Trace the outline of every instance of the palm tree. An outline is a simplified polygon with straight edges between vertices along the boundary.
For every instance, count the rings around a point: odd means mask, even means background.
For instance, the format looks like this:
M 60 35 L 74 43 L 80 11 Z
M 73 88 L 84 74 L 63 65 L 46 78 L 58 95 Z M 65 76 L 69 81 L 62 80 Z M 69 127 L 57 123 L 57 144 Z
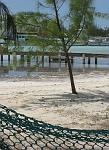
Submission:
M 9 40 L 16 40 L 16 32 L 17 34 L 16 30 L 16 26 L 14 22 L 14 20 L 12 16 L 9 11 L 8 7 L 3 3 L 0 1 L 0 16 L 1 24 L 1 28 L 2 32 L 1 30 L 1 36 L 6 39 Z

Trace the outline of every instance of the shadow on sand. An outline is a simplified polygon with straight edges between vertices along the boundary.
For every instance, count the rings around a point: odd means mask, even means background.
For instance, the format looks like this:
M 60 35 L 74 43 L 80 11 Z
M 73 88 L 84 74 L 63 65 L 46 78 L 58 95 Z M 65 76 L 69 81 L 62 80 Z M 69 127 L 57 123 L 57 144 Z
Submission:
M 34 98 L 35 99 L 30 99 L 23 102 L 20 106 L 16 106 L 14 107 L 15 109 L 16 110 L 20 108 L 28 110 L 32 109 L 35 105 L 36 108 L 36 106 L 41 108 L 42 107 L 50 107 L 67 106 L 72 106 L 74 104 L 84 103 L 84 102 L 86 103 L 91 102 L 92 103 L 100 101 L 102 103 L 106 102 L 107 104 L 109 101 L 109 94 L 105 92 L 99 90 L 93 91 L 90 90 L 89 92 L 85 92 L 79 93 L 76 95 L 69 93 L 61 94 L 57 94 L 51 95 L 53 94 L 45 95 L 40 95 L 41 98 L 39 100 L 39 95 L 35 95 Z

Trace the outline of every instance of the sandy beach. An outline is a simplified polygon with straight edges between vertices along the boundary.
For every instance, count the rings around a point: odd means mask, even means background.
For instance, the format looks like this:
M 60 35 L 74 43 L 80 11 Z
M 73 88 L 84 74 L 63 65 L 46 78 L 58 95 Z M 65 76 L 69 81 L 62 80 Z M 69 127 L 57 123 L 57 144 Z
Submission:
M 69 77 L 68 75 L 63 75 L 59 76 L 55 75 L 49 76 L 42 76 L 38 78 L 32 78 L 34 79 L 28 78 L 29 79 L 24 78 L 20 79 L 21 78 L 4 78 L 0 79 L 0 104 L 4 105 L 17 111 L 28 116 L 33 117 L 38 120 L 40 120 L 51 124 L 60 125 L 64 127 L 84 129 L 109 129 L 109 72 L 99 72 L 95 71 L 90 73 L 80 74 L 74 76 L 76 87 L 78 93 L 77 95 L 71 94 L 71 91 Z

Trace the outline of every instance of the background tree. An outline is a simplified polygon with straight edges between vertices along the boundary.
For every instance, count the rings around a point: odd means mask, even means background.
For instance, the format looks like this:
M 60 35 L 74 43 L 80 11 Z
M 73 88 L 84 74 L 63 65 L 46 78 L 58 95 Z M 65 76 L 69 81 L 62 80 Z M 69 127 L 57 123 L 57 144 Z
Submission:
M 103 36 L 101 37 L 109 36 L 109 27 L 105 27 L 105 28 L 98 26 L 94 24 L 93 24 L 90 29 L 89 32 L 90 35 L 93 36 Z M 94 11 L 94 16 L 100 18 L 108 20 L 109 18 L 109 13 L 100 12 Z
M 40 22 L 43 21 L 43 14 L 36 12 L 38 13 L 34 12 L 21 12 L 17 13 L 14 15 L 16 23 L 17 28 L 17 32 L 29 32 L 38 31 Z

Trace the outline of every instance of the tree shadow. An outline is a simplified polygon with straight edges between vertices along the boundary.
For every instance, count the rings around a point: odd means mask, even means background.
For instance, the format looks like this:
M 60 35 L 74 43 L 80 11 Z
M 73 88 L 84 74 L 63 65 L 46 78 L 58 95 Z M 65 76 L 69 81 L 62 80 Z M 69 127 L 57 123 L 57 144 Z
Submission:
M 99 90 L 91 91 L 91 90 L 87 92 L 83 92 L 79 93 L 76 95 L 70 93 L 58 94 L 40 95 L 41 98 L 39 98 L 39 95 L 35 95 L 35 98 L 33 99 L 29 99 L 31 100 L 24 101 L 24 103 L 17 107 L 15 106 L 16 108 L 20 108 L 24 109 L 29 110 L 33 109 L 33 107 L 39 108 L 46 107 L 51 107 L 66 106 L 70 107 L 71 106 L 74 104 L 85 103 L 83 102 L 87 103 L 90 102 L 92 103 L 100 101 L 101 103 L 105 102 L 108 103 L 109 101 L 109 93 L 104 92 Z

